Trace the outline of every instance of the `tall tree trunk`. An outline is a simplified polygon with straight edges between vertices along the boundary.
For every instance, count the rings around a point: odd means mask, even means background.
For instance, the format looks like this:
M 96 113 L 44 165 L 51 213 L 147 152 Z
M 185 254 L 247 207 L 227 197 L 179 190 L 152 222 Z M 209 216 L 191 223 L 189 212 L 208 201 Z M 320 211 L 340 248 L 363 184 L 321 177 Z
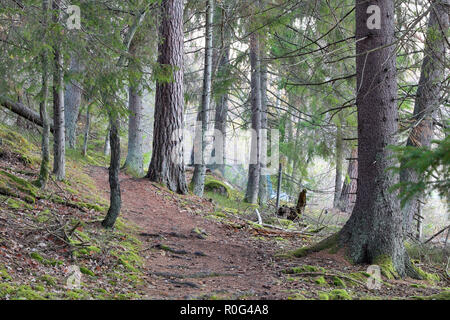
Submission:
M 41 121 L 43 125 L 41 150 L 42 154 L 39 177 L 38 176 L 37 185 L 44 190 L 48 181 L 49 175 L 50 156 L 49 145 L 50 128 L 49 119 L 47 112 L 47 106 L 49 91 L 49 67 L 48 50 L 44 46 L 42 54 L 42 88 L 40 98 L 41 100 L 39 105 Z M 49 8 L 50 10 L 49 0 L 43 0 L 42 2 L 43 16 L 42 23 L 44 30 L 44 44 L 47 40 L 47 30 L 49 18 Z
M 136 176 L 142 176 L 144 171 L 143 164 L 143 116 L 144 118 L 142 96 L 140 84 L 141 78 L 139 78 L 134 85 L 130 79 L 129 94 L 129 108 L 128 137 L 128 146 L 127 157 L 124 166 L 125 169 Z M 138 48 L 138 41 L 134 40 L 131 43 L 128 54 L 135 55 Z M 137 72 L 137 67 L 134 61 L 130 59 L 129 66 L 131 72 Z
M 342 172 L 343 152 L 343 148 L 342 125 L 342 116 L 340 116 L 339 121 L 337 126 L 336 143 L 335 159 L 336 165 L 335 189 L 333 206 L 336 208 L 338 207 L 342 189 Z
M 83 92 L 80 83 L 73 79 L 67 83 L 65 89 L 64 103 L 65 107 L 65 120 L 66 138 L 67 144 L 70 149 L 75 149 L 77 142 L 77 123 L 82 97 Z M 69 73 L 73 74 L 79 73 L 82 69 L 79 62 L 77 57 L 72 56 L 71 60 L 70 69 Z
M 82 152 L 82 154 L 85 158 L 87 155 L 88 144 L 90 128 L 91 118 L 90 109 L 90 105 L 88 105 L 86 109 L 86 122 L 84 132 L 84 138 Z
M 109 119 L 109 142 L 111 150 L 111 154 L 109 172 L 110 198 L 110 206 L 107 215 L 102 223 L 103 227 L 112 229 L 120 213 L 121 207 L 121 195 L 119 175 L 120 173 L 120 158 L 121 154 L 120 139 L 120 113 L 115 110 L 113 94 L 107 91 L 104 95 L 103 100 L 108 108 L 110 108 L 108 113 Z M 123 41 L 123 42 L 128 52 L 131 44 L 137 31 L 137 30 L 144 20 L 147 10 L 146 10 L 135 16 L 135 20 L 131 26 Z M 121 67 L 125 59 L 125 55 L 121 55 L 117 63 L 117 67 Z
M 261 87 L 261 137 L 262 141 L 261 145 L 260 166 L 259 196 L 259 205 L 266 205 L 268 198 L 268 192 L 267 175 L 262 175 L 260 170 L 266 169 L 268 156 L 267 158 L 268 128 L 268 119 L 267 114 L 268 98 L 267 94 L 268 78 L 267 62 L 264 61 L 265 55 L 265 45 L 260 43 L 260 50 L 261 70 L 260 74 L 261 80 L 260 79 Z
M 220 93 L 215 100 L 215 108 L 214 129 L 217 134 L 221 133 L 221 139 L 215 140 L 214 143 L 211 154 L 211 158 L 215 160 L 215 163 L 211 163 L 210 168 L 214 170 L 217 169 L 224 175 L 225 174 L 226 158 L 226 148 L 227 122 L 229 103 L 229 99 L 228 88 L 224 87 L 223 82 L 228 80 L 229 74 L 230 53 L 231 49 L 230 42 L 230 29 L 226 21 L 226 17 L 227 9 L 219 6 L 215 6 L 215 21 L 220 21 L 214 32 L 214 42 L 213 46 L 215 49 L 213 57 L 213 65 L 217 67 L 217 74 L 215 78 L 215 84 L 220 89 Z M 225 6 L 223 2 L 221 6 Z
M 62 52 L 61 41 L 56 40 L 53 47 L 54 53 L 53 94 L 54 131 L 54 162 L 53 173 L 57 181 L 61 181 L 65 179 L 65 122 L 64 89 L 63 53 Z M 62 17 L 61 0 L 54 0 L 53 4 L 54 16 L 54 22 L 58 24 L 62 22 Z M 57 34 L 56 38 L 60 38 L 61 36 Z
M 350 218 L 340 233 L 340 240 L 347 250 L 348 255 L 354 263 L 379 264 L 394 277 L 402 277 L 412 275 L 417 276 L 412 266 L 403 244 L 402 217 L 399 200 L 396 193 L 389 191 L 399 180 L 397 175 L 386 170 L 395 165 L 392 151 L 387 147 L 396 143 L 398 125 L 396 69 L 395 39 L 394 12 L 394 2 L 390 0 L 369 1 L 356 0 L 356 37 L 358 41 L 356 47 L 357 90 L 358 126 L 358 187 L 356 204 Z M 381 9 L 381 29 L 368 29 L 368 6 L 375 4 Z
M 203 89 L 201 111 L 201 136 L 196 138 L 200 138 L 200 141 L 195 142 L 201 144 L 201 155 L 200 163 L 195 162 L 194 168 L 195 166 L 192 182 L 194 195 L 203 196 L 206 171 L 206 148 L 207 144 L 206 139 L 206 135 L 208 127 L 211 97 L 212 64 L 213 36 L 212 32 L 213 30 L 214 0 L 206 0 L 206 19 L 205 42 L 205 57 L 204 66 Z
M 126 170 L 138 176 L 142 176 L 144 170 L 143 165 L 143 127 L 142 129 L 143 121 L 143 109 L 142 96 L 138 89 L 130 85 L 129 90 L 129 111 L 130 111 L 128 127 L 128 149 L 126 161 L 124 167 Z
M 357 185 L 358 175 L 358 162 L 357 160 L 358 152 L 357 148 L 353 148 L 351 154 L 351 159 L 349 163 L 346 177 L 343 184 L 338 207 L 341 211 L 346 212 L 351 212 L 352 209 L 356 200 Z
M 119 114 L 114 114 L 111 110 L 109 115 L 110 121 L 110 131 L 111 157 L 110 162 L 109 173 L 110 195 L 110 206 L 107 215 L 103 221 L 102 226 L 106 228 L 112 228 L 115 224 L 120 212 L 121 208 L 121 195 L 119 175 L 120 173 L 120 138 L 119 133 L 120 127 Z
M 173 67 L 173 81 L 169 83 L 157 81 L 156 91 L 155 122 L 154 124 L 153 153 L 147 177 L 151 180 L 167 186 L 171 190 L 185 195 L 188 191 L 185 174 L 183 144 L 183 114 L 184 104 L 183 71 L 183 50 L 184 46 L 183 17 L 184 2 L 181 0 L 163 0 L 161 5 L 162 11 L 162 19 L 159 31 L 159 37 L 162 41 L 159 46 L 159 52 L 158 63 L 161 65 L 168 65 Z
M 246 202 L 254 204 L 258 202 L 259 185 L 260 175 L 260 148 L 261 142 L 260 138 L 261 126 L 261 92 L 260 59 L 260 48 L 258 35 L 255 31 L 250 37 L 250 50 L 251 72 L 251 100 L 252 122 L 252 136 L 248 180 L 245 198 Z
M 109 121 L 108 126 L 106 132 L 104 145 L 104 149 L 103 152 L 105 156 L 109 156 L 111 151 L 110 136 L 111 125 Z
M 428 29 L 424 51 L 424 58 L 421 70 L 421 74 L 418 86 L 413 117 L 413 125 L 407 142 L 407 146 L 418 147 L 430 147 L 433 136 L 434 129 L 433 120 L 433 113 L 439 108 L 442 84 L 445 72 L 447 37 L 449 26 L 449 16 L 450 0 L 433 1 L 429 17 Z M 413 218 L 418 209 L 420 194 L 407 201 L 403 208 L 403 226 L 405 235 L 411 233 Z M 413 169 L 403 169 L 400 174 L 400 179 L 401 183 L 405 183 L 409 182 L 416 183 L 420 180 L 420 175 Z

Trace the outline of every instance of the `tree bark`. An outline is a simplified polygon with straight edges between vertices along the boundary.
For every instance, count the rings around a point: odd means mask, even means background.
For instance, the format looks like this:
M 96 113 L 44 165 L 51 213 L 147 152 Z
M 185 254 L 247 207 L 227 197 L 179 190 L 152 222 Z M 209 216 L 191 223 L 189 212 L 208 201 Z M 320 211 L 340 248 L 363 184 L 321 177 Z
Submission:
M 120 212 L 121 208 L 121 195 L 119 175 L 120 173 L 120 138 L 119 134 L 120 126 L 119 116 L 110 111 L 110 130 L 111 156 L 109 171 L 110 197 L 110 206 L 107 215 L 103 221 L 101 225 L 105 228 L 112 228 L 115 224 Z
M 407 142 L 407 146 L 416 147 L 430 147 L 434 132 L 433 113 L 439 108 L 442 85 L 445 73 L 446 49 L 447 43 L 446 37 L 449 27 L 449 12 L 450 2 L 447 0 L 433 2 L 429 16 L 428 27 L 424 51 L 424 58 L 421 69 L 421 74 L 416 95 L 415 105 L 413 117 L 413 125 Z M 413 218 L 418 209 L 420 194 L 407 201 L 402 209 L 403 213 L 403 227 L 405 235 L 411 233 Z M 417 183 L 421 177 L 414 169 L 402 169 L 400 175 L 400 183 Z
M 358 173 L 358 162 L 357 160 L 358 152 L 357 148 L 353 148 L 351 155 L 351 159 L 348 166 L 347 174 L 345 178 L 341 192 L 339 203 L 339 209 L 344 212 L 351 212 L 352 209 L 356 200 L 357 187 Z
M 143 120 L 143 106 L 141 93 L 135 87 L 131 86 L 129 88 L 129 112 L 130 110 L 128 128 L 128 149 L 126 161 L 123 168 L 137 176 L 142 176 L 144 170 L 143 165 L 143 130 L 142 126 Z
M 215 160 L 215 163 L 211 163 L 210 168 L 214 170 L 218 169 L 223 175 L 225 174 L 226 158 L 226 151 L 227 122 L 229 103 L 229 98 L 228 89 L 224 84 L 226 83 L 228 75 L 230 60 L 230 53 L 231 49 L 230 42 L 230 29 L 226 22 L 226 15 L 227 9 L 216 5 L 215 10 L 215 21 L 220 21 L 220 25 L 215 28 L 214 37 L 214 43 L 213 47 L 215 48 L 213 66 L 217 65 L 217 75 L 215 78 L 215 86 L 219 85 L 220 93 L 215 100 L 215 108 L 214 129 L 216 133 L 221 135 L 220 139 L 215 140 L 211 154 L 211 158 Z M 221 6 L 225 6 L 223 2 Z M 224 48 L 217 49 L 222 46 Z
M 90 128 L 91 118 L 90 109 L 90 105 L 87 106 L 86 115 L 86 122 L 84 132 L 84 140 L 83 145 L 82 154 L 85 158 L 87 155 L 88 144 Z
M 54 54 L 53 92 L 53 100 L 54 126 L 55 130 L 54 137 L 54 162 L 53 173 L 57 181 L 61 181 L 65 179 L 65 121 L 64 90 L 63 52 L 62 52 L 61 41 L 57 40 L 53 46 Z M 62 19 L 61 0 L 54 0 L 53 4 L 54 16 L 54 22 L 60 24 Z M 60 38 L 60 34 L 55 37 Z
M 260 138 L 261 126 L 261 78 L 260 73 L 261 69 L 260 62 L 260 48 L 258 35 L 255 31 L 250 37 L 250 50 L 251 72 L 251 100 L 252 122 L 252 137 L 248 180 L 245 198 L 246 202 L 254 204 L 258 202 L 259 185 L 260 175 L 260 160 L 261 142 Z
M 335 181 L 334 206 L 335 209 L 339 206 L 339 202 L 342 190 L 342 173 L 343 151 L 343 146 L 342 127 L 341 116 L 338 121 L 336 139 L 336 147 L 335 156 L 336 168 L 335 175 L 336 173 Z
M 348 255 L 354 263 L 378 264 L 384 267 L 391 267 L 394 277 L 403 277 L 407 275 L 416 276 L 403 244 L 402 217 L 398 195 L 389 191 L 399 180 L 398 176 L 385 170 L 395 165 L 392 151 L 387 146 L 395 144 L 398 127 L 396 68 L 395 40 L 394 31 L 394 2 L 390 0 L 369 1 L 356 0 L 356 50 L 357 86 L 358 130 L 358 187 L 356 203 L 350 218 L 340 233 L 340 242 L 346 247 Z M 368 6 L 377 4 L 381 11 L 381 29 L 368 29 Z
M 260 71 L 261 83 L 261 135 L 262 143 L 261 141 L 260 164 L 260 169 L 259 192 L 258 196 L 260 205 L 266 205 L 268 198 L 268 192 L 267 175 L 261 175 L 261 170 L 267 167 L 267 147 L 268 139 L 267 141 L 268 133 L 268 120 L 267 113 L 268 99 L 267 92 L 268 80 L 268 76 L 267 63 L 263 60 L 265 57 L 265 45 L 261 43 L 260 47 L 261 73 Z
M 204 192 L 204 187 L 206 172 L 206 150 L 207 144 L 206 139 L 206 135 L 208 128 L 210 103 L 211 99 L 212 62 L 213 36 L 212 32 L 214 8 L 213 0 L 206 0 L 206 19 L 205 42 L 205 58 L 204 65 L 203 88 L 201 110 L 201 135 L 199 135 L 200 141 L 196 141 L 195 143 L 199 143 L 201 146 L 200 164 L 195 160 L 194 167 L 194 172 L 192 180 L 193 189 L 193 193 L 198 196 L 202 197 Z M 199 158 L 194 155 L 194 159 Z
M 108 126 L 106 132 L 104 145 L 104 149 L 103 152 L 105 156 L 109 156 L 111 152 L 110 135 L 111 128 L 111 124 L 109 121 Z
M 65 89 L 64 103 L 65 109 L 65 118 L 66 138 L 67 144 L 70 149 L 75 149 L 77 142 L 77 122 L 83 93 L 81 85 L 78 81 L 72 79 L 72 80 L 67 83 Z M 79 73 L 82 69 L 77 57 L 73 56 L 71 59 L 70 69 L 69 73 L 73 74 Z
M 161 42 L 158 50 L 159 54 L 158 61 L 159 65 L 171 66 L 173 69 L 172 75 L 173 81 L 169 83 L 158 81 L 156 89 L 156 97 L 155 116 L 152 158 L 147 176 L 152 181 L 160 183 L 166 186 L 173 191 L 184 195 L 188 192 L 185 174 L 183 144 L 183 119 L 184 99 L 183 76 L 183 51 L 184 45 L 183 22 L 183 14 L 184 2 L 181 0 L 163 0 L 161 5 L 162 11 L 162 19 L 159 31 Z
M 41 157 L 40 173 L 37 182 L 38 186 L 43 189 L 46 187 L 48 181 L 49 175 L 50 156 L 49 145 L 50 128 L 48 115 L 47 112 L 47 106 L 49 91 L 49 67 L 48 52 L 47 48 L 43 48 L 43 51 L 41 55 L 42 61 L 42 86 L 40 98 L 40 117 L 42 122 L 43 128 L 42 136 Z M 44 30 L 43 29 L 45 43 L 47 40 L 47 30 L 49 18 L 49 0 L 42 0 L 43 16 L 42 23 Z

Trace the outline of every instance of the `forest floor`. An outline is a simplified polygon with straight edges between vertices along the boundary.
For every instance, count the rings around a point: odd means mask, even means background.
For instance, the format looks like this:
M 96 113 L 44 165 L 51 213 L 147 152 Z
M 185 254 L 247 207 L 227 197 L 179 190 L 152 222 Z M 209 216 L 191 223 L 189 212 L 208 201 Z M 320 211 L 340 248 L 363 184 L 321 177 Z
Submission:
M 369 290 L 362 276 L 369 266 L 353 266 L 340 254 L 321 252 L 302 258 L 289 258 L 282 254 L 310 243 L 305 236 L 282 231 L 256 228 L 237 217 L 224 216 L 214 202 L 192 196 L 181 196 L 174 194 L 155 184 L 143 179 L 137 179 L 121 174 L 121 181 L 123 208 L 123 218 L 132 222 L 140 231 L 139 235 L 146 249 L 145 260 L 145 280 L 144 289 L 149 298 L 154 299 L 307 299 L 331 298 L 342 299 L 387 299 L 438 294 L 443 289 L 426 281 L 406 280 L 385 281 L 380 290 Z M 97 183 L 99 189 L 104 190 L 104 195 L 108 197 L 107 169 L 96 167 L 90 169 L 90 175 Z
M 67 180 L 63 182 L 50 181 L 46 191 L 39 190 L 32 184 L 39 171 L 39 150 L 15 132 L 2 127 L 0 131 L 0 299 L 299 299 L 345 300 L 354 299 L 448 299 L 450 282 L 442 267 L 418 262 L 425 271 L 438 273 L 441 280 L 384 280 L 379 290 L 367 289 L 367 266 L 355 266 L 348 263 L 341 253 L 320 252 L 301 258 L 294 258 L 286 253 L 319 240 L 321 236 L 262 227 L 244 218 L 239 210 L 230 213 L 213 200 L 201 199 L 192 195 L 181 196 L 145 179 L 138 179 L 124 174 L 120 175 L 123 202 L 121 215 L 114 230 L 105 230 L 99 225 L 108 207 L 109 191 L 107 168 L 93 165 L 70 153 L 67 163 Z M 78 266 L 83 274 L 78 287 L 68 287 L 71 266 Z

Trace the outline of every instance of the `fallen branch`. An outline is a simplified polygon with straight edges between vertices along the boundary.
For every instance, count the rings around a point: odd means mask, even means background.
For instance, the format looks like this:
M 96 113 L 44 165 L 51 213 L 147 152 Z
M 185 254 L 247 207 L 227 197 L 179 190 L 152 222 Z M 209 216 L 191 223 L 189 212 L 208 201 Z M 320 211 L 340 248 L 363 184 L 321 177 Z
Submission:
M 43 124 L 39 113 L 29 108 L 21 103 L 12 101 L 12 100 L 2 95 L 0 95 L 0 105 L 1 105 L 20 116 L 24 118 L 41 127 L 43 126 Z M 53 134 L 54 129 L 53 125 L 50 125 L 50 129 Z
M 272 229 L 279 230 L 285 233 L 290 234 L 296 234 L 308 236 L 314 236 L 314 234 L 309 233 L 302 231 L 296 231 L 288 230 L 277 226 L 261 223 L 263 224 L 260 224 L 262 227 Z M 225 211 L 223 211 L 225 214 L 231 217 L 233 217 L 243 221 L 250 225 L 254 224 L 255 222 L 238 216 L 231 214 Z
M 444 232 L 448 229 L 450 228 L 450 225 L 449 225 L 434 235 L 429 239 L 425 242 L 423 243 L 426 244 L 430 242 L 438 236 Z

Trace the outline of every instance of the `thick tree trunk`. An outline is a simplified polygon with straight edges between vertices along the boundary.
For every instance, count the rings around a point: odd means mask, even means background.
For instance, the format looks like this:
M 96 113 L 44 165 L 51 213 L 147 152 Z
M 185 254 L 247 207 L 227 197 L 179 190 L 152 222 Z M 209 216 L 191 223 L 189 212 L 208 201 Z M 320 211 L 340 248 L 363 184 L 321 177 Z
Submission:
M 252 136 L 248 180 L 245 198 L 246 202 L 254 204 L 258 202 L 259 185 L 260 175 L 260 161 L 261 141 L 260 137 L 261 127 L 261 92 L 260 59 L 259 55 L 260 55 L 259 37 L 257 33 L 253 33 L 250 37 L 250 50 L 251 72 L 251 100 L 252 122 Z
M 388 190 L 399 181 L 398 176 L 385 170 L 395 165 L 392 151 L 387 147 L 396 143 L 396 137 L 398 126 L 396 67 L 396 58 L 394 42 L 394 2 L 390 0 L 369 1 L 363 0 L 356 0 L 356 33 L 357 45 L 356 49 L 358 128 L 359 145 L 358 150 L 358 191 L 356 203 L 352 215 L 340 233 L 340 241 L 346 247 L 348 255 L 354 263 L 378 264 L 392 271 L 392 275 L 401 277 L 414 274 L 413 269 L 403 244 L 402 223 L 402 215 L 397 194 Z M 381 29 L 368 30 L 368 6 L 376 4 L 381 10 Z
M 162 19 L 159 32 L 162 41 L 159 46 L 159 52 L 158 63 L 162 65 L 168 65 L 173 67 L 173 81 L 169 83 L 161 82 L 157 82 L 156 95 L 155 117 L 152 160 L 149 167 L 149 171 L 147 177 L 151 180 L 167 186 L 170 190 L 183 194 L 188 192 L 185 174 L 183 144 L 183 114 L 184 104 L 183 71 L 183 49 L 184 45 L 183 22 L 183 14 L 184 2 L 181 0 L 163 0 L 161 5 L 162 11 Z
M 64 103 L 65 105 L 65 118 L 66 138 L 67 144 L 70 149 L 75 149 L 77 142 L 77 123 L 82 97 L 83 92 L 80 83 L 73 79 L 67 83 L 65 89 Z M 79 73 L 82 69 L 78 60 L 74 55 L 71 59 L 70 69 L 69 73 L 73 74 Z
M 412 128 L 407 142 L 407 146 L 418 147 L 430 147 L 433 136 L 434 127 L 433 122 L 433 113 L 439 108 L 442 85 L 445 73 L 446 49 L 447 43 L 446 37 L 449 27 L 449 15 L 450 1 L 446 0 L 433 2 L 429 18 L 428 29 L 424 51 L 424 58 L 421 70 L 421 74 L 416 95 Z M 402 209 L 403 213 L 403 226 L 405 235 L 411 233 L 413 218 L 418 209 L 420 195 L 417 195 L 408 201 Z M 403 183 L 409 182 L 416 183 L 420 180 L 419 174 L 413 169 L 403 169 L 400 174 L 400 181 Z
M 63 55 L 60 41 L 56 41 L 53 47 L 54 53 L 53 93 L 53 99 L 54 127 L 55 131 L 54 136 L 54 162 L 53 173 L 57 181 L 61 181 L 65 179 L 65 122 L 64 91 Z M 61 23 L 62 17 L 61 0 L 54 0 L 53 5 L 53 9 L 55 10 L 54 17 L 54 23 Z
M 333 205 L 335 209 L 339 206 L 339 202 L 342 190 L 342 172 L 343 152 L 343 148 L 342 125 L 341 120 L 340 118 L 337 126 L 336 143 L 335 160 L 336 164 L 336 168 L 335 175 L 336 173 L 335 182 L 334 205 Z
M 49 145 L 50 128 L 48 115 L 47 112 L 47 106 L 49 91 L 49 67 L 48 52 L 47 48 L 44 48 L 42 54 L 42 86 L 40 98 L 40 115 L 43 126 L 42 138 L 41 155 L 42 159 L 41 160 L 40 171 L 37 183 L 38 186 L 43 189 L 46 187 L 48 181 L 49 175 L 50 156 Z M 47 29 L 49 18 L 49 0 L 43 0 L 42 4 L 43 12 L 42 24 L 44 29 L 44 42 L 47 42 Z
M 357 148 L 354 148 L 351 153 L 351 159 L 348 166 L 347 174 L 344 181 L 339 202 L 339 209 L 344 212 L 351 212 L 352 209 L 356 200 L 357 187 L 358 173 L 358 163 L 357 158 L 358 156 L 358 152 Z
M 118 114 L 114 114 L 110 111 L 110 132 L 111 154 L 109 173 L 110 195 L 110 206 L 107 215 L 103 221 L 102 226 L 106 228 L 112 228 L 115 224 L 120 212 L 121 208 L 121 195 L 119 175 L 120 173 L 120 135 L 119 137 L 120 123 Z
M 201 146 L 199 163 L 195 162 L 194 167 L 195 167 L 192 181 L 193 193 L 198 196 L 203 196 L 206 171 L 206 149 L 207 145 L 206 138 L 206 134 L 208 129 L 211 95 L 212 65 L 213 34 L 212 33 L 213 21 L 214 5 L 213 0 L 206 0 L 206 19 L 205 42 L 205 58 L 204 67 L 203 88 L 201 110 L 201 134 L 196 139 L 200 138 L 200 141 L 196 141 L 195 144 L 200 144 Z M 199 158 L 194 155 L 194 159 Z

